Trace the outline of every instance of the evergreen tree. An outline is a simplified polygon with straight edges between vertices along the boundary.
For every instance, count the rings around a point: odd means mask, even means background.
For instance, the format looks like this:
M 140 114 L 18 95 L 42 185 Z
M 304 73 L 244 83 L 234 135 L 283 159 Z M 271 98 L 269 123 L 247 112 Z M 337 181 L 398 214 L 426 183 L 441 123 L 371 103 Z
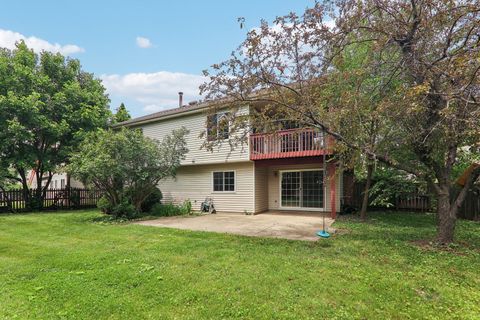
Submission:
M 118 107 L 114 116 L 114 123 L 117 123 L 129 120 L 130 118 L 131 120 L 131 116 L 124 104 L 123 102 L 122 102 L 119 107 Z

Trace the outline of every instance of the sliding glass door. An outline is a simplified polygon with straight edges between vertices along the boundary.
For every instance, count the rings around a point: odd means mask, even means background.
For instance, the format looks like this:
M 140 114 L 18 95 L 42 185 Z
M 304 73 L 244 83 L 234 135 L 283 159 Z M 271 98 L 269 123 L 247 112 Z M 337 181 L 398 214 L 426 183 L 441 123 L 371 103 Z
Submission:
M 314 209 L 322 209 L 324 206 L 324 196 L 323 175 L 323 171 L 319 170 L 300 170 L 296 171 L 281 171 L 280 194 L 281 192 L 281 208 Z

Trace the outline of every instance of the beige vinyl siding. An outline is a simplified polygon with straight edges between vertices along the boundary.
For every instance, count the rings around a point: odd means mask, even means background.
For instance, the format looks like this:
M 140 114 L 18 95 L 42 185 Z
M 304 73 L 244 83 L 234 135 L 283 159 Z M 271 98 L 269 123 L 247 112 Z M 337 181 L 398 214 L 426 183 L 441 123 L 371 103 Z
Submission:
M 205 110 L 201 110 L 195 113 L 189 113 L 172 118 L 162 119 L 158 121 L 137 126 L 135 128 L 141 128 L 144 135 L 161 141 L 163 137 L 169 134 L 174 130 L 183 126 L 190 131 L 186 138 L 188 151 L 186 159 L 182 161 L 182 165 L 202 164 L 247 161 L 249 160 L 248 145 L 239 146 L 232 149 L 227 140 L 219 146 L 214 147 L 214 151 L 209 151 L 201 147 L 207 137 L 199 137 L 206 129 L 206 124 L 207 114 Z M 248 114 L 248 107 L 245 107 L 238 110 L 239 114 Z
M 207 165 L 184 166 L 179 168 L 176 179 L 168 179 L 160 182 L 159 187 L 163 194 L 163 202 L 179 204 L 186 200 L 190 200 L 194 210 L 200 210 L 200 206 L 206 197 L 211 197 L 218 212 L 233 212 L 242 213 L 244 212 L 253 213 L 255 208 L 254 203 L 254 166 L 252 162 L 239 162 L 239 163 Z M 213 192 L 213 171 L 235 171 L 235 192 Z
M 265 167 L 255 167 L 255 213 L 260 213 L 268 210 L 268 169 Z
M 280 209 L 280 189 L 280 173 L 279 171 L 283 170 L 302 169 L 317 169 L 322 170 L 323 168 L 321 164 L 308 164 L 306 165 L 296 165 L 274 166 L 268 168 L 268 208 L 271 210 L 275 210 Z M 336 212 L 340 211 L 341 187 L 342 174 L 337 170 L 336 181 Z M 330 191 L 330 184 L 331 183 L 327 182 L 326 189 L 324 196 L 325 206 L 325 211 L 329 212 L 331 210 Z

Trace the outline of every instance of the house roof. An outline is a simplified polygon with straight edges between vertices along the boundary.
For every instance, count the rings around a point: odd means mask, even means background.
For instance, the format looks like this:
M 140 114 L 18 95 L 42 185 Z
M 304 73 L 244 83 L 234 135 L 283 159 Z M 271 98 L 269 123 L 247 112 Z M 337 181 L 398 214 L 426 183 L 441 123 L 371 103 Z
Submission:
M 162 111 L 135 118 L 122 122 L 116 124 L 112 127 L 119 127 L 124 126 L 128 127 L 142 124 L 152 122 L 168 117 L 174 117 L 182 115 L 185 113 L 190 112 L 198 111 L 208 107 L 213 103 L 207 102 L 203 102 L 201 103 L 191 104 L 180 107 L 175 108 Z
M 226 104 L 231 103 L 234 99 L 227 97 L 219 98 L 215 100 L 206 101 L 198 103 L 190 103 L 187 105 L 154 113 L 139 117 L 135 118 L 122 122 L 113 125 L 114 128 L 123 126 L 127 127 L 153 122 L 158 121 L 165 118 L 169 118 L 174 117 L 181 116 L 187 113 L 198 111 L 211 107 L 215 106 L 220 108 L 225 107 Z M 265 94 L 265 90 L 260 90 L 251 95 L 251 97 L 260 97 Z

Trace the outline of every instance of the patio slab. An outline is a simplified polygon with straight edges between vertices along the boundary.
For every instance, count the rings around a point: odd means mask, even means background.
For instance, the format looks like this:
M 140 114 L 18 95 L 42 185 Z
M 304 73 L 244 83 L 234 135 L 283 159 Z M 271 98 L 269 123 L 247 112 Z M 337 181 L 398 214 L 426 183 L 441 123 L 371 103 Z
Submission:
M 319 238 L 315 233 L 322 228 L 323 219 L 321 214 L 303 213 L 268 212 L 256 215 L 247 215 L 223 213 L 195 216 L 165 217 L 152 220 L 136 222 L 136 224 L 151 226 L 172 228 L 197 231 L 202 231 L 237 234 L 239 235 L 259 237 L 281 238 L 294 240 L 315 241 Z M 325 224 L 330 231 L 334 231 L 330 227 L 334 221 L 330 218 L 325 218 Z

